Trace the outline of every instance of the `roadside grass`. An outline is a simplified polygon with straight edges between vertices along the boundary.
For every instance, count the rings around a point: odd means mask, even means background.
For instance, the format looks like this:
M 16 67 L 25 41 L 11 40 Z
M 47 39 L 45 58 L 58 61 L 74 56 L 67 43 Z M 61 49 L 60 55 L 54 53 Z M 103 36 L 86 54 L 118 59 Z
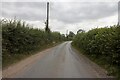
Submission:
M 10 66 L 15 64 L 21 61 L 22 60 L 23 60 L 33 55 L 37 54 L 37 53 L 49 48 L 53 47 L 59 44 L 63 43 L 64 42 L 59 42 L 57 43 L 52 43 L 41 47 L 28 53 L 18 54 L 9 54 L 11 55 L 7 54 L 6 54 L 4 59 L 2 59 L 2 68 L 3 70 L 9 67 Z
M 120 80 L 120 70 L 118 66 L 113 66 L 108 63 L 104 60 L 105 57 L 104 56 L 98 57 L 96 58 L 93 54 L 93 56 L 87 54 L 87 52 L 84 52 L 86 51 L 77 47 L 72 43 L 73 44 L 71 44 L 74 49 L 75 49 L 80 53 L 84 55 L 92 61 L 94 62 L 107 71 L 106 73 L 108 76 L 112 76 L 116 78 L 118 79 L 116 80 Z

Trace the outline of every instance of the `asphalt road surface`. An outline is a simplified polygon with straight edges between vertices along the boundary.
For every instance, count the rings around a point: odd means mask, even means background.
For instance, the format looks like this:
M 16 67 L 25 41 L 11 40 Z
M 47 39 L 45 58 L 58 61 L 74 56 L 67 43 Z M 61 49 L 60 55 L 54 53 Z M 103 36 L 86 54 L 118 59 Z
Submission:
M 27 68 L 22 70 L 22 69 L 13 76 L 15 78 L 104 78 L 108 77 L 103 69 L 91 61 L 86 57 L 84 55 L 80 54 L 74 49 L 71 46 L 71 42 L 69 41 L 67 42 L 65 42 L 59 45 L 49 49 L 46 53 L 45 51 L 45 55 L 44 55 L 35 61 L 31 63 L 31 66 L 27 66 Z M 14 69 L 15 71 L 15 68 Z

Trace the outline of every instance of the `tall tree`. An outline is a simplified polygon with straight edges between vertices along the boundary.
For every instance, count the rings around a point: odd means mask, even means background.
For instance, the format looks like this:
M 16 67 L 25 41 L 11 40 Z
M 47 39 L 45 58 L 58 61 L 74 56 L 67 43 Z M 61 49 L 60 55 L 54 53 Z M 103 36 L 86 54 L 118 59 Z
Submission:
M 67 35 L 68 40 L 72 40 L 74 38 L 75 34 L 71 31 L 70 30 L 68 37 Z
M 77 34 L 83 32 L 85 32 L 85 30 L 81 29 L 80 28 L 77 32 Z

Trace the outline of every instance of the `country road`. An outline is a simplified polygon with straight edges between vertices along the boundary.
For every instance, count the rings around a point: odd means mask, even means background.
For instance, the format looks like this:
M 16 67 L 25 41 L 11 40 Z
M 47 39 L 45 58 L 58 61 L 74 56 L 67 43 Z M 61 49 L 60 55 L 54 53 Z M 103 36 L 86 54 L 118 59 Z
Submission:
M 28 59 L 21 62 L 16 65 L 15 65 L 11 67 L 6 70 L 3 71 L 3 77 L 21 78 L 106 78 L 108 77 L 105 72 L 105 70 L 104 70 L 97 65 L 81 54 L 77 54 L 79 53 L 74 49 L 71 46 L 71 41 L 68 41 L 61 44 L 47 50 L 41 52 L 37 54 L 34 54 L 37 56 L 33 56 Z M 34 59 L 34 60 L 31 59 L 35 58 Z M 19 69 L 16 68 L 20 67 L 19 68 Z

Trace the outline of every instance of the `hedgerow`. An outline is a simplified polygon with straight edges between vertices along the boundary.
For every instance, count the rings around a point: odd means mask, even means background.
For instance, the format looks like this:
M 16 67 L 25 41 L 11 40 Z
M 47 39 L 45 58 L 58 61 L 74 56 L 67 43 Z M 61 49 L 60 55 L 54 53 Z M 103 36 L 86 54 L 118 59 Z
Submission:
M 0 21 L 1 25 L 0 27 L 2 27 L 2 52 L 3 64 L 7 62 L 4 61 L 7 60 L 8 62 L 8 57 L 15 57 L 10 55 L 25 54 L 29 54 L 34 51 L 38 50 L 44 47 L 45 46 L 47 46 L 54 43 L 60 42 L 64 40 L 65 40 L 65 36 L 60 34 L 59 32 L 52 32 L 48 33 L 45 31 L 41 29 L 37 29 L 31 28 L 33 27 L 28 24 L 27 25 L 24 21 L 16 20 L 6 20 L 4 19 Z
M 109 73 L 113 75 L 118 75 L 116 76 L 120 75 L 118 71 L 120 71 L 120 25 L 113 25 L 115 26 L 110 26 L 109 28 L 107 27 L 103 28 L 99 28 L 93 29 L 87 32 L 82 32 L 77 34 L 74 39 L 72 44 L 80 50 L 83 50 L 85 54 L 86 54 L 91 57 L 95 59 L 99 59 L 100 62 L 100 60 L 104 63 L 106 63 L 101 65 L 103 65 L 107 64 L 106 68 L 108 69 Z

